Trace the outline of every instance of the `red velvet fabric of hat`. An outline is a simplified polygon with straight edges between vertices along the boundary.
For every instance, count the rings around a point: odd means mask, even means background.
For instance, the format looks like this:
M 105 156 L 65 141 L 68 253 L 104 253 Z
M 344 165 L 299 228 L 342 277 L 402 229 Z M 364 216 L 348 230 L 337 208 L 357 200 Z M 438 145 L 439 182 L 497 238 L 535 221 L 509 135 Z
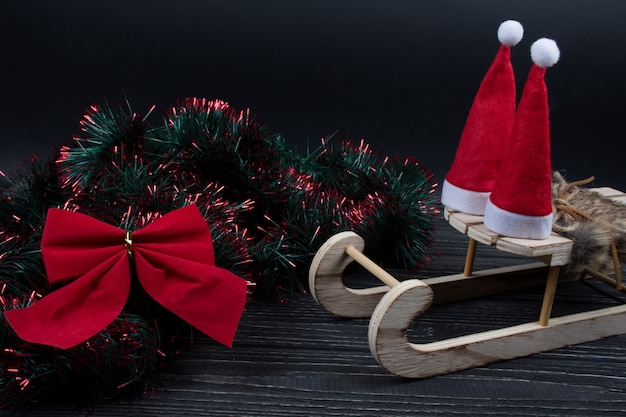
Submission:
M 528 76 L 517 111 L 508 149 L 500 169 L 486 208 L 484 222 L 487 227 L 496 233 L 512 237 L 539 239 L 547 238 L 551 234 L 552 220 L 551 171 L 550 152 L 550 126 L 547 88 L 545 82 L 546 68 L 554 64 L 558 60 L 559 52 L 555 42 L 544 38 L 534 43 L 531 52 L 534 62 Z M 537 48 L 547 48 L 537 52 Z
M 485 205 L 498 173 L 507 141 L 510 135 L 514 121 L 516 104 L 516 91 L 514 73 L 510 59 L 511 53 L 510 47 L 518 43 L 523 35 L 523 29 L 520 23 L 512 20 L 501 23 L 498 34 L 501 45 L 495 58 L 482 81 L 467 118 L 452 166 L 446 176 L 442 189 L 442 204 L 452 209 L 472 214 L 483 214 Z

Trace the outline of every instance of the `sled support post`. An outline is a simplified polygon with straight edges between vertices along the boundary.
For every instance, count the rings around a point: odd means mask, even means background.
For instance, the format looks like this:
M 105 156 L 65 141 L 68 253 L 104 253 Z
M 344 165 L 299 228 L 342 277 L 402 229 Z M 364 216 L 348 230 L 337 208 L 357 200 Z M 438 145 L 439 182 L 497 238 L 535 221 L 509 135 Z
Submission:
M 469 240 L 468 247 L 463 275 L 466 277 L 470 277 L 472 275 L 474 262 L 477 246 L 477 241 L 470 237 Z
M 371 273 L 388 286 L 392 288 L 400 282 L 357 249 L 353 245 L 348 245 L 345 249 L 345 253 L 353 259 Z
M 552 309 L 557 286 L 559 274 L 560 266 L 551 266 L 549 269 L 547 281 L 544 296 L 541 310 L 539 320 L 539 326 L 546 326 L 548 325 Z
M 345 231 L 332 236 L 320 247 L 314 257 L 309 270 L 309 286 L 311 294 L 318 303 L 330 312 L 340 317 L 361 318 L 369 318 L 383 295 L 399 282 L 396 279 L 373 262 L 362 253 L 365 247 L 365 241 L 352 231 Z M 367 288 L 351 288 L 343 283 L 343 272 L 354 260 L 371 273 L 386 284 Z

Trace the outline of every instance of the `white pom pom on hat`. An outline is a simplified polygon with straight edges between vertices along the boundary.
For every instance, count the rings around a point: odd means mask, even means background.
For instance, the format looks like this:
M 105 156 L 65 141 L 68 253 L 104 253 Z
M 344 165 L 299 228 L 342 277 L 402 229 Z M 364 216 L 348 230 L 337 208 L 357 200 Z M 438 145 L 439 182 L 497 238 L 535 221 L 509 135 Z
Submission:
M 530 52 L 532 61 L 538 66 L 542 68 L 547 68 L 552 66 L 557 63 L 560 57 L 560 51 L 555 41 L 548 38 L 542 38 L 537 40 L 531 45 Z
M 497 36 L 500 43 L 508 47 L 511 47 L 516 45 L 522 40 L 524 33 L 523 27 L 519 21 L 513 20 L 508 20 L 501 23 L 498 29 Z

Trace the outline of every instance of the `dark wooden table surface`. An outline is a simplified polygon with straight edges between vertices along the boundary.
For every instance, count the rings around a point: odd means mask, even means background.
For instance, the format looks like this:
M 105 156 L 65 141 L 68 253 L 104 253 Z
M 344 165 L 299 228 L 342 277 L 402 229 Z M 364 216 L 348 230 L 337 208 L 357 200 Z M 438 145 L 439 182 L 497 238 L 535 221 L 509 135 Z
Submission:
M 254 301 L 249 305 L 241 323 L 233 349 L 226 349 L 202 337 L 163 371 L 162 387 L 143 398 L 99 405 L 93 412 L 93 416 L 384 416 L 626 416 L 626 335 L 618 336 L 447 375 L 421 380 L 408 380 L 391 375 L 373 359 L 368 347 L 366 319 L 344 319 L 332 316 L 317 304 L 310 295 L 303 295 L 284 303 Z M 443 338 L 537 319 L 541 304 L 542 288 L 434 307 L 414 322 L 409 338 Z M 391 271 L 400 279 L 443 275 L 462 271 L 467 239 L 438 218 L 434 247 L 439 253 L 430 265 L 418 274 L 401 271 Z M 614 304 L 621 298 L 607 293 L 601 285 L 586 281 L 559 284 L 553 315 Z M 475 269 L 514 264 L 526 260 L 502 253 L 490 247 L 479 246 Z M 80 415 L 86 413 L 59 402 L 18 413 L 24 416 L 57 416 Z

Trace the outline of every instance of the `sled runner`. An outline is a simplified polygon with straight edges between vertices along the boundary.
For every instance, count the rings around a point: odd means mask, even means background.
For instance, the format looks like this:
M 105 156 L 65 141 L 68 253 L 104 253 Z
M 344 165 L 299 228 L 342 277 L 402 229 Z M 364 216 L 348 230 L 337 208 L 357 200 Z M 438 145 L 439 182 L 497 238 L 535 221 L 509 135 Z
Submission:
M 573 241 L 555 233 L 543 240 L 511 238 L 495 234 L 484 226 L 481 217 L 453 211 L 446 208 L 443 215 L 452 227 L 470 237 L 464 273 L 424 279 L 411 279 L 400 282 L 363 254 L 365 242 L 353 232 L 342 232 L 330 238 L 318 251 L 313 260 L 309 273 L 309 283 L 312 294 L 319 304 L 335 315 L 356 318 L 370 318 L 368 334 L 370 350 L 379 363 L 390 372 L 403 377 L 422 378 L 458 371 L 611 336 L 626 333 L 626 305 L 622 305 L 551 318 L 552 305 L 559 280 L 578 279 L 588 275 L 603 281 L 622 291 L 620 266 L 615 247 L 611 247 L 615 269 L 614 279 L 602 272 L 585 269 L 582 276 L 570 277 L 559 273 L 561 268 L 571 262 Z M 433 304 L 455 302 L 545 284 L 543 302 L 537 321 L 509 327 L 428 343 L 417 344 L 407 341 L 407 330 L 413 321 Z M 473 266 L 477 243 L 493 246 L 502 251 L 531 258 L 536 258 L 536 262 L 475 272 Z M 354 260 L 386 285 L 365 289 L 356 289 L 345 286 L 342 279 L 344 270 Z M 593 190 L 614 200 L 626 202 L 626 194 L 607 187 Z

